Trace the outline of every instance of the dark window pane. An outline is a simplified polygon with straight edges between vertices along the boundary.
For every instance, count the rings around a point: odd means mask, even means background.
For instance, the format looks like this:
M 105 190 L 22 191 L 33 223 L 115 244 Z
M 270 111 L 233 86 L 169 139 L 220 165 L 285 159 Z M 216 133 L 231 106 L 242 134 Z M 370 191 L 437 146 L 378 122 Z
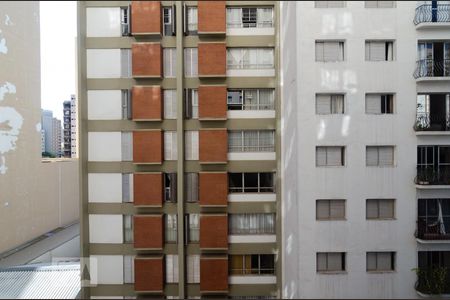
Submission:
M 446 163 L 444 164 L 449 164 L 450 162 L 450 147 L 446 147 L 443 146 L 439 147 L 439 163 L 441 164 Z
M 418 202 L 418 214 L 419 218 L 421 216 L 426 216 L 426 201 L 428 200 L 424 199 L 419 199 Z
M 274 255 L 262 255 L 260 256 L 261 266 L 261 274 L 274 274 Z
M 260 192 L 274 192 L 274 178 L 273 173 L 260 173 Z
M 430 216 L 437 216 L 438 214 L 438 207 L 437 200 L 435 199 L 428 199 L 427 204 L 427 215 Z
M 258 173 L 244 173 L 244 178 L 245 192 L 258 192 Z
M 230 192 L 242 192 L 242 186 L 243 188 L 242 181 L 242 173 L 229 173 L 229 188 Z
M 442 212 L 444 216 L 450 216 L 450 199 L 440 199 L 441 202 Z
M 259 255 L 251 255 L 251 273 L 254 274 L 258 274 L 259 272 Z

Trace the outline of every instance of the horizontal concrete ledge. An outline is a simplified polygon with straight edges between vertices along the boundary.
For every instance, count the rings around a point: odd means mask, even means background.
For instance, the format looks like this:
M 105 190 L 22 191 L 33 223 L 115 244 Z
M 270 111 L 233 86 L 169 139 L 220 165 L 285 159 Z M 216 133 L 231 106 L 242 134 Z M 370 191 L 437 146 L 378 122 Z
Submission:
M 417 184 L 415 185 L 417 189 L 429 190 L 438 189 L 450 189 L 450 184 L 448 185 L 423 185 Z
M 450 131 L 416 131 L 416 135 L 419 136 L 450 136 Z

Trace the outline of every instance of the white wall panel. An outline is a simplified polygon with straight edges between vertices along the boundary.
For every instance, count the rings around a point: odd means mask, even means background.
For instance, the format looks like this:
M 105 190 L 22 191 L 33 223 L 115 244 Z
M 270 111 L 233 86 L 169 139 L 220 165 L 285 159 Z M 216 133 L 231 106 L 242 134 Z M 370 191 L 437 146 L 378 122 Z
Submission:
M 86 37 L 121 37 L 121 24 L 120 7 L 88 7 L 86 10 Z
M 121 90 L 90 90 L 87 92 L 88 112 L 88 120 L 122 120 L 122 95 Z
M 88 201 L 91 203 L 122 203 L 122 174 L 118 173 L 89 173 L 88 176 L 88 187 L 89 191 L 88 196 Z

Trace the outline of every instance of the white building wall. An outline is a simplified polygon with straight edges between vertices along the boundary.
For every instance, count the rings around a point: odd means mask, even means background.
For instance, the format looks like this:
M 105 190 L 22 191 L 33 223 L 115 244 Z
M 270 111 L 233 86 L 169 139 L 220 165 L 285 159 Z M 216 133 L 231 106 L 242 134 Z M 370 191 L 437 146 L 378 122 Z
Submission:
M 413 21 L 416 2 L 397 2 L 396 8 L 368 9 L 364 7 L 364 1 L 347 1 L 346 8 L 314 8 L 314 1 L 292 3 L 282 2 L 281 14 L 282 71 L 283 147 L 283 240 L 284 248 L 283 279 L 283 297 L 292 298 L 405 298 L 418 297 L 413 287 L 416 280 L 414 271 L 417 261 L 417 245 L 414 236 L 417 212 L 416 191 L 414 184 L 417 140 L 413 130 L 416 108 L 416 83 L 412 75 L 415 68 L 417 35 Z M 370 116 L 365 114 L 365 92 L 387 92 L 396 94 L 395 114 Z M 315 199 L 346 198 L 346 221 L 316 221 Z M 319 145 L 346 145 L 346 163 L 344 167 L 319 168 L 315 166 L 315 148 Z M 365 204 L 367 198 L 396 198 L 396 219 L 389 221 L 367 221 Z M 315 93 L 345 93 L 346 104 L 345 115 L 315 115 Z M 385 168 L 365 167 L 365 145 L 395 145 L 395 166 Z M 367 251 L 396 251 L 396 271 L 391 273 L 371 274 L 366 271 L 366 255 Z M 315 62 L 315 40 L 345 40 L 345 62 Z M 316 252 L 346 252 L 346 272 L 342 274 L 316 274 Z M 390 62 L 365 62 L 365 40 L 394 40 L 395 61 Z

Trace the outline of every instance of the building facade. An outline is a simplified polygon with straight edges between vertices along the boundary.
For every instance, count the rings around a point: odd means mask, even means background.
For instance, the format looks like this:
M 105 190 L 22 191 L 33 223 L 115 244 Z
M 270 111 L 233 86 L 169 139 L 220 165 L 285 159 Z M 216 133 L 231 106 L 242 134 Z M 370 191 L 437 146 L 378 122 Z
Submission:
M 77 112 L 76 99 L 75 95 L 71 95 L 71 101 L 63 101 L 63 115 L 64 121 L 63 119 L 64 124 L 63 129 L 63 145 L 64 149 L 63 153 L 64 157 L 69 158 L 77 158 Z
M 44 146 L 45 152 L 46 152 L 56 157 L 61 157 L 62 151 L 62 132 L 61 121 L 53 116 L 53 112 L 49 110 L 42 110 L 42 114 L 41 119 L 42 129 L 44 132 L 44 139 L 45 141 Z
M 283 171 L 283 296 L 289 298 L 415 298 L 422 294 L 450 293 L 449 275 L 439 281 L 432 271 L 449 267 L 448 220 L 450 198 L 448 165 L 450 149 L 449 129 L 450 53 L 450 6 L 443 1 L 307 1 L 303 2 L 283 2 L 281 6 L 282 123 L 283 131 L 282 153 Z M 444 289 L 428 288 L 427 282 L 443 283 Z
M 82 254 L 86 268 L 82 275 L 84 297 L 119 296 L 132 297 L 150 295 L 186 298 L 205 296 L 252 297 L 281 297 L 280 141 L 278 79 L 278 3 L 273 1 L 83 1 L 78 3 L 78 87 L 80 129 L 79 150 L 82 209 L 81 228 Z

